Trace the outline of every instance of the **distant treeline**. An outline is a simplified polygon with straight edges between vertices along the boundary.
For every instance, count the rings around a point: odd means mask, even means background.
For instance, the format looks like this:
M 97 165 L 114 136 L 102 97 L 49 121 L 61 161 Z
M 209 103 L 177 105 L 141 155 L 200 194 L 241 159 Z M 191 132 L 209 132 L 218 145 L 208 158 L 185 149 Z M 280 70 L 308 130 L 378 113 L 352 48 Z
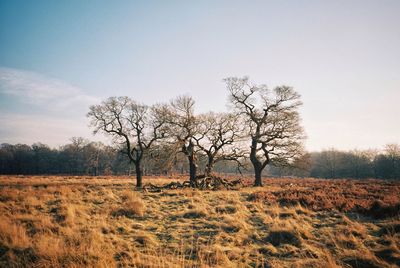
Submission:
M 360 150 L 342 151 L 334 149 L 324 150 L 320 152 L 314 152 L 306 154 L 300 159 L 295 167 L 282 168 L 270 167 L 270 174 L 280 176 L 290 175 L 300 177 L 331 178 L 350 178 L 363 179 L 367 178 L 390 179 L 400 179 L 400 146 L 396 144 L 388 144 L 383 151 L 373 150 Z
M 42 143 L 36 143 L 32 145 L 20 144 L 13 145 L 5 143 L 0 145 L 0 174 L 29 175 L 95 175 L 129 175 L 134 174 L 135 167 L 128 159 L 121 149 L 98 142 L 91 142 L 83 138 L 72 138 L 70 143 L 55 149 L 51 148 L 47 145 Z M 189 172 L 186 163 L 186 158 L 182 154 L 171 152 L 171 148 L 155 148 L 150 155 L 146 155 L 143 166 L 144 175 L 154 175 L 185 174 Z M 227 173 L 234 173 L 238 172 L 234 163 L 222 163 L 216 166 L 216 171 Z M 204 163 L 200 163 L 202 168 L 204 168 Z
M 27 175 L 43 174 L 54 175 L 60 174 L 67 175 L 127 175 L 134 174 L 134 165 L 128 162 L 126 156 L 117 148 L 98 142 L 91 142 L 82 138 L 72 138 L 70 143 L 55 149 L 41 143 L 36 143 L 32 145 L 20 144 L 13 145 L 4 143 L 0 145 L 0 174 Z M 400 179 L 400 146 L 396 144 L 389 144 L 383 151 L 373 150 L 365 150 L 341 151 L 332 149 L 306 154 L 290 167 L 277 167 L 272 165 L 265 171 L 264 176 L 284 176 L 330 178 L 354 178 L 361 179 L 368 178 L 391 179 Z M 184 174 L 188 173 L 186 159 L 182 154 L 172 152 L 170 148 L 159 148 L 145 157 L 144 166 L 144 175 L 157 175 Z M 226 173 L 238 173 L 237 163 L 225 161 L 217 164 L 215 168 L 215 172 Z M 241 173 L 252 173 L 250 162 L 246 161 L 242 166 Z M 202 155 L 198 155 L 200 171 L 205 168 L 205 160 Z

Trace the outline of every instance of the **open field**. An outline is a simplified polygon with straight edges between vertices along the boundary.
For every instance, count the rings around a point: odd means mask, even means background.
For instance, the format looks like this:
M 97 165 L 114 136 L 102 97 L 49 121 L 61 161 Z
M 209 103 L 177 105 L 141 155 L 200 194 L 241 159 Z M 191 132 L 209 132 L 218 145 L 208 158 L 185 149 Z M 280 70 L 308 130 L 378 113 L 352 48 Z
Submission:
M 168 190 L 160 193 L 133 192 L 133 180 L 126 177 L 11 177 L 1 176 L 0 181 L 0 267 L 193 267 L 400 267 L 400 183 L 371 180 L 364 181 L 344 180 L 285 179 L 266 179 L 262 188 L 245 187 L 237 191 Z M 143 183 L 168 183 L 171 179 L 145 178 Z

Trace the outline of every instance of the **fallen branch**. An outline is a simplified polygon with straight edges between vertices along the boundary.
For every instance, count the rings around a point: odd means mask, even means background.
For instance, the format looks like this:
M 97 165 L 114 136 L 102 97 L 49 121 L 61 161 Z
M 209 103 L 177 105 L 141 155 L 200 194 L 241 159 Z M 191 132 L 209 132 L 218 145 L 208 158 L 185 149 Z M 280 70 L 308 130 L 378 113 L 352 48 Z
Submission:
M 163 185 L 158 186 L 151 183 L 147 184 L 143 186 L 143 190 L 149 192 L 160 192 L 164 190 L 168 190 L 188 188 L 193 188 L 203 190 L 224 190 L 222 189 L 233 190 L 238 189 L 243 186 L 241 179 L 230 181 L 219 177 L 213 176 L 208 177 L 202 176 L 198 176 L 192 184 L 190 181 L 185 181 L 181 183 L 179 182 L 173 182 Z

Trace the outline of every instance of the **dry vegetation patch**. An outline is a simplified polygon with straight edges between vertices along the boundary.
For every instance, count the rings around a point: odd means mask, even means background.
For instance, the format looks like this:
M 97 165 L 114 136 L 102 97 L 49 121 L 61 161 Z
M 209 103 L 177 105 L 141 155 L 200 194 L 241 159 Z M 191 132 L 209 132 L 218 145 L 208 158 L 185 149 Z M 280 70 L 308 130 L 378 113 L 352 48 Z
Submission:
M 274 246 L 280 246 L 284 244 L 287 244 L 299 247 L 301 246 L 301 240 L 299 236 L 294 232 L 290 230 L 273 230 L 269 232 L 269 233 L 265 240 L 265 241 L 270 243 Z
M 121 201 L 116 205 L 112 206 L 111 213 L 112 217 L 119 217 L 124 216 L 130 218 L 138 217 L 142 217 L 144 215 L 145 209 L 145 205 L 141 198 L 139 197 L 137 193 L 132 191 L 133 190 L 125 190 L 121 195 Z
M 375 180 L 365 180 L 361 181 L 353 180 L 329 180 L 307 179 L 269 179 L 266 184 L 272 186 L 249 195 L 248 201 L 261 201 L 269 204 L 278 203 L 282 205 L 292 205 L 299 204 L 310 209 L 315 211 L 332 210 L 337 210 L 341 212 L 354 212 L 377 218 L 400 216 L 400 183 Z
M 169 190 L 158 193 L 133 191 L 133 184 L 127 178 L 115 177 L 80 178 L 76 177 L 0 177 L 0 267 L 194 267 L 396 267 L 400 265 L 400 222 L 395 210 L 387 213 L 383 207 L 395 205 L 398 200 L 398 184 L 374 181 L 364 182 L 343 180 L 339 182 L 315 180 L 293 180 L 287 179 L 267 180 L 263 188 L 244 188 L 239 191 L 202 191 L 190 189 Z M 145 182 L 167 184 L 167 179 L 145 178 Z M 369 211 L 373 208 L 376 212 L 383 211 L 384 218 Z M 376 202 L 380 203 L 380 209 L 374 208 Z

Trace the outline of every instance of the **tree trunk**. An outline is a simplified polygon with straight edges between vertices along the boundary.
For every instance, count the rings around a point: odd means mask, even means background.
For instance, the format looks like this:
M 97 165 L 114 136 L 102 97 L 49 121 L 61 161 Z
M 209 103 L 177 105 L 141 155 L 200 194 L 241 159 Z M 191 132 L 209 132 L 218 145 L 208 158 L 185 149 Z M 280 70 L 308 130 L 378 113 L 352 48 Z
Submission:
M 187 155 L 189 163 L 189 167 L 190 183 L 192 187 L 197 187 L 196 182 L 197 168 L 195 152 L 194 147 L 194 145 L 191 140 L 186 148 L 184 148 L 183 152 Z
M 142 171 L 141 167 L 140 162 L 135 164 L 136 176 L 136 186 L 137 188 L 141 188 L 142 186 Z
M 206 176 L 210 176 L 213 170 L 214 166 L 214 158 L 212 156 L 208 156 L 208 162 L 206 166 L 205 173 Z
M 192 186 L 196 186 L 196 180 L 197 170 L 197 166 L 195 162 L 194 156 L 193 155 L 189 155 L 188 158 L 189 162 L 189 166 L 190 182 Z
M 254 186 L 260 187 L 263 186 L 262 183 L 262 169 L 259 167 L 254 166 L 255 176 L 255 181 Z
M 250 161 L 252 162 L 254 169 L 255 175 L 255 179 L 254 186 L 258 186 L 256 187 L 262 186 L 262 180 L 261 176 L 263 168 L 263 167 L 260 161 L 257 157 L 256 153 L 258 152 L 256 151 L 257 145 L 257 141 L 254 139 L 252 139 L 252 142 L 250 154 Z

